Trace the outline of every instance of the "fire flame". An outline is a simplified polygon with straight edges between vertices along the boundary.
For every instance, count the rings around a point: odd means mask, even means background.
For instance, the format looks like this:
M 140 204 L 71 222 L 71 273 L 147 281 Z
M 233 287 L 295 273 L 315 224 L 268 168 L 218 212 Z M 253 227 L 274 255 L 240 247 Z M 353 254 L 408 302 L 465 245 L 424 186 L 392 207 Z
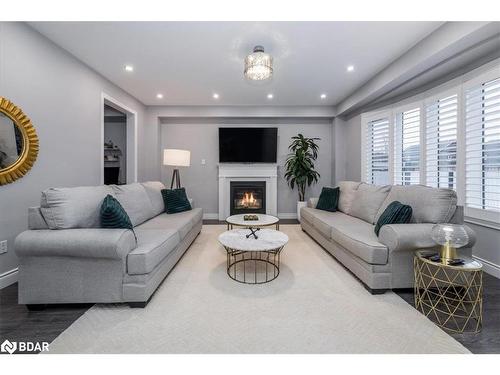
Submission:
M 252 192 L 248 193 L 244 193 L 244 195 L 242 199 L 241 200 L 241 205 L 245 207 L 252 207 L 256 205 L 257 201 L 254 197 Z

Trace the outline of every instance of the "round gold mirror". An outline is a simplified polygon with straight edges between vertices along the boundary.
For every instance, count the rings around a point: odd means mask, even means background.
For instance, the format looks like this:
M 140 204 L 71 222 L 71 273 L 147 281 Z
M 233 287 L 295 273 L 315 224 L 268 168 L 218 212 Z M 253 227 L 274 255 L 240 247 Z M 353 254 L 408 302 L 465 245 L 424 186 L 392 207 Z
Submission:
M 23 112 L 23 111 L 7 99 L 0 97 L 0 185 L 8 184 L 24 176 L 32 167 L 38 155 L 39 145 L 37 134 L 30 120 Z

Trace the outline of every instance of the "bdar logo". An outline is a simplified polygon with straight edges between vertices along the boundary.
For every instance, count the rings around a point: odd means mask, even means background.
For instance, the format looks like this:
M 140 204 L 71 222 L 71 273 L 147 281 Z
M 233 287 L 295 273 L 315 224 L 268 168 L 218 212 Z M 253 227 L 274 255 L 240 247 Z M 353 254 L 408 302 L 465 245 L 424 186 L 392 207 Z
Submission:
M 17 347 L 17 343 L 15 342 L 10 342 L 9 340 L 5 340 L 1 345 L 0 347 L 0 351 L 3 352 L 9 352 L 7 353 L 12 354 L 16 351 Z

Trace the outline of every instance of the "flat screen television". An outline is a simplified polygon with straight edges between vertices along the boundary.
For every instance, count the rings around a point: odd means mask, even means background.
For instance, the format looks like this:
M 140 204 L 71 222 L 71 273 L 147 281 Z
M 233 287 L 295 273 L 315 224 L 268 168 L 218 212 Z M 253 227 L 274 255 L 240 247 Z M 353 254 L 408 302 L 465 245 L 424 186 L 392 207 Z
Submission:
M 277 128 L 225 128 L 219 128 L 219 162 L 250 163 L 275 163 L 277 159 Z

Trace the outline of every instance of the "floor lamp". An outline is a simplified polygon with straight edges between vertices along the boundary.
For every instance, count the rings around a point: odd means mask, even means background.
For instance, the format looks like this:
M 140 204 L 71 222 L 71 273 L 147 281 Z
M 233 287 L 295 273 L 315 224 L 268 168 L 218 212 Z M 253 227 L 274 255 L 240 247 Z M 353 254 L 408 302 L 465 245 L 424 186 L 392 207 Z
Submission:
M 174 168 L 172 176 L 171 184 L 170 188 L 173 189 L 175 182 L 177 190 L 181 187 L 179 170 L 178 167 L 190 167 L 190 151 L 186 150 L 172 149 L 164 149 L 163 158 L 163 164 L 167 166 L 173 166 Z

